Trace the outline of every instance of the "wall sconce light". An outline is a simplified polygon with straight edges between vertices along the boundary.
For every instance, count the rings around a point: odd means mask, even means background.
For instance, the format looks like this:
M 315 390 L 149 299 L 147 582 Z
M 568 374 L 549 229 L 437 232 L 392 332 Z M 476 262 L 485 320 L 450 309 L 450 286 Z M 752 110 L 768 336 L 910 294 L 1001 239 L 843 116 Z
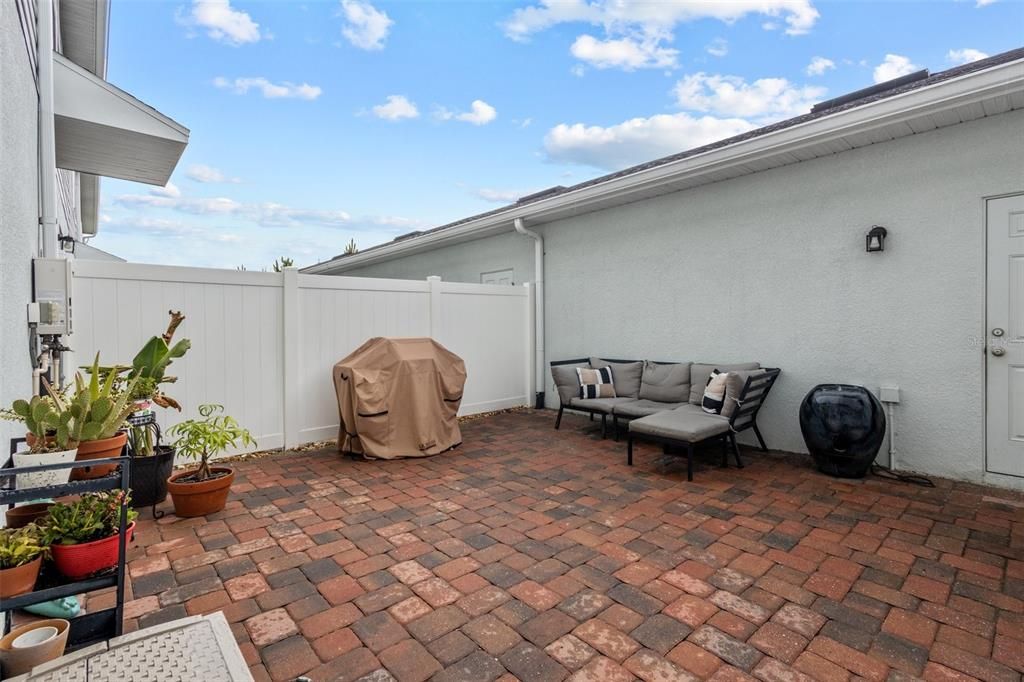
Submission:
M 887 231 L 885 227 L 875 225 L 872 227 L 866 236 L 866 250 L 868 253 L 884 251 L 885 240 L 887 236 Z
M 61 235 L 59 238 L 60 248 L 65 252 L 73 254 L 75 253 L 75 247 L 76 243 L 73 237 L 66 235 Z

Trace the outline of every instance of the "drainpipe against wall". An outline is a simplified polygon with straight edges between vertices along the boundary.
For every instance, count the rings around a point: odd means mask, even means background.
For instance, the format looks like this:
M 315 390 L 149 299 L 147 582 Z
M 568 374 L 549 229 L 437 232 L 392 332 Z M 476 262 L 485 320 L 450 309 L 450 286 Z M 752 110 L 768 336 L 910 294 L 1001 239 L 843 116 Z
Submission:
M 54 24 L 52 0 L 42 0 L 38 3 L 37 18 L 37 53 L 39 96 L 39 118 L 38 122 L 40 226 L 38 253 L 43 257 L 50 258 L 58 257 L 58 227 L 56 213 L 56 186 L 53 73 L 53 46 Z
M 544 407 L 544 395 L 545 377 L 544 368 L 545 362 L 544 341 L 545 337 L 544 324 L 545 319 L 544 306 L 544 252 L 543 237 L 537 233 L 526 228 L 522 218 L 515 218 L 514 223 L 515 232 L 534 239 L 535 262 L 534 266 L 535 304 L 535 331 L 536 385 L 535 407 L 539 409 Z

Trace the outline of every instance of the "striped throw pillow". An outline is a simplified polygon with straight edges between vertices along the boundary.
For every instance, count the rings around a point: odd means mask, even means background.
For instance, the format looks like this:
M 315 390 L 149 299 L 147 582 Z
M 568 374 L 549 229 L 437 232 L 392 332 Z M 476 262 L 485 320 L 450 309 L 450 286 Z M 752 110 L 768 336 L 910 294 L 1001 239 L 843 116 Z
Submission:
M 584 399 L 605 398 L 616 398 L 611 367 L 597 368 L 576 368 L 580 385 L 580 397 Z
M 729 375 L 728 371 L 724 373 L 715 368 L 711 373 L 705 388 L 702 400 L 702 407 L 705 412 L 713 414 L 720 414 L 724 405 L 727 380 Z

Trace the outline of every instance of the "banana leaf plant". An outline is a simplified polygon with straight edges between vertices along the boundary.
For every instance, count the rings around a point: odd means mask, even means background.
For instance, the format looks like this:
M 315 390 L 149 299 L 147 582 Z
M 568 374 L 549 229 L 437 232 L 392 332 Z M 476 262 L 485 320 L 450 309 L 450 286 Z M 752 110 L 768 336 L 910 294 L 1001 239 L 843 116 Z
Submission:
M 169 310 L 170 319 L 167 329 L 162 335 L 151 337 L 136 355 L 130 366 L 94 367 L 100 372 L 106 373 L 112 370 L 123 376 L 122 380 L 128 382 L 131 387 L 127 392 L 131 400 L 140 403 L 149 401 L 163 408 L 172 408 L 181 411 L 181 404 L 175 399 L 164 392 L 160 386 L 176 382 L 177 378 L 166 373 L 173 360 L 184 356 L 191 346 L 190 339 L 181 339 L 172 344 L 175 331 L 186 318 L 179 311 Z M 154 431 L 144 426 L 133 426 L 128 434 L 132 449 L 138 455 L 150 456 L 154 453 Z M 95 368 L 86 368 L 91 372 Z

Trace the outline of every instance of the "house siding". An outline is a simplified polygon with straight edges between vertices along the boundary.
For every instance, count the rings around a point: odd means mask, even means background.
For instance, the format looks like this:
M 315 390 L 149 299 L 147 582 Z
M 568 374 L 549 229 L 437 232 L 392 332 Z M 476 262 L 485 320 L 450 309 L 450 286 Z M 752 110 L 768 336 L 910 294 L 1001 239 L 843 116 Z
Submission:
M 31 365 L 28 348 L 25 305 L 31 300 L 31 260 L 37 255 L 38 235 L 37 94 L 33 62 L 28 51 L 19 7 L 12 2 L 1 2 L 0 7 L 0 80 L 3 84 L 3 95 L 0 99 L 0 293 L 0 318 L 6 322 L 0 326 L 0 405 L 7 406 L 16 398 L 28 395 L 31 390 Z M 23 435 L 23 428 L 10 422 L 0 421 L 0 446 L 6 450 L 10 437 Z
M 1024 488 L 1024 480 L 984 473 L 984 356 L 975 339 L 984 339 L 985 266 L 984 197 L 1024 191 L 1024 112 L 1013 112 L 533 227 L 545 236 L 546 361 L 591 355 L 722 362 L 754 360 L 784 370 L 758 421 L 771 448 L 805 453 L 797 417 L 800 400 L 816 383 L 858 383 L 876 390 L 881 383 L 899 385 L 903 402 L 895 409 L 899 468 Z M 505 237 L 472 241 L 472 254 L 481 254 L 479 268 L 473 268 L 467 244 L 373 265 L 378 276 L 420 277 L 423 263 L 446 279 L 488 268 L 508 245 Z M 875 223 L 890 230 L 885 253 L 864 253 L 864 234 Z M 548 406 L 558 404 L 552 386 L 547 386 Z

